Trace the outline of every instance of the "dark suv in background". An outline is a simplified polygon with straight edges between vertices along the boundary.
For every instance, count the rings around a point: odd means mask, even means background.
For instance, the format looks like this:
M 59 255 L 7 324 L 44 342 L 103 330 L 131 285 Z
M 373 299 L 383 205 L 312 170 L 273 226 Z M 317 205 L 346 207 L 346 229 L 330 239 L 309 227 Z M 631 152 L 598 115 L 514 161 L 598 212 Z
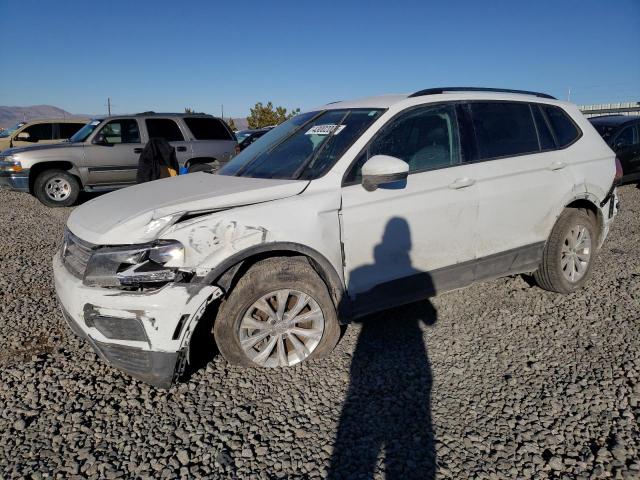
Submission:
M 135 184 L 139 157 L 148 140 L 155 137 L 164 138 L 175 148 L 179 166 L 189 172 L 200 171 L 215 171 L 229 161 L 236 148 L 236 138 L 223 121 L 211 115 L 144 112 L 139 114 L 113 116 L 89 122 L 66 142 L 60 144 L 8 149 L 0 155 L 0 184 L 18 190 L 32 193 L 44 204 L 50 206 L 68 206 L 74 203 L 80 191 L 101 191 L 112 190 Z
M 640 116 L 608 115 L 589 118 L 589 120 L 604 139 L 616 154 L 622 166 L 623 172 L 622 182 L 627 183 L 636 181 L 640 181 Z

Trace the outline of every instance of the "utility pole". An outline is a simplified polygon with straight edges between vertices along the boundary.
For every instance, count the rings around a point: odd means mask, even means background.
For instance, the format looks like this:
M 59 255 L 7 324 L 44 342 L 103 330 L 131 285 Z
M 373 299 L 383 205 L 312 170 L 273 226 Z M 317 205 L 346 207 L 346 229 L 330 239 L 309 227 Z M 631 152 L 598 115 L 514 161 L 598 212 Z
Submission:
M 110 97 L 108 97 L 107 102 L 108 111 L 108 115 L 111 116 L 111 104 Z
M 223 121 L 224 119 L 224 107 L 222 103 L 221 105 L 221 114 Z
M 568 91 L 567 101 L 571 101 L 571 86 L 570 88 L 569 86 Z

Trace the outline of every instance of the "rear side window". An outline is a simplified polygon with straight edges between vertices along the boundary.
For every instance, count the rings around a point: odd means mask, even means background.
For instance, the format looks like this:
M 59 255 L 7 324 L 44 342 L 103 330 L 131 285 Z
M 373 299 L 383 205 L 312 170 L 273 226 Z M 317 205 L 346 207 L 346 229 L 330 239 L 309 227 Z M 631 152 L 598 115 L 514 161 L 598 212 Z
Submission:
M 476 136 L 479 158 L 480 160 L 538 152 L 539 148 L 538 139 L 531 110 L 528 104 L 524 103 L 496 102 L 473 102 L 471 106 L 471 117 Z
M 81 129 L 85 125 L 82 123 L 59 123 L 59 139 L 68 139 Z
M 35 124 L 27 127 L 21 132 L 25 132 L 29 134 L 29 141 L 36 142 L 36 141 L 51 140 L 53 139 L 53 123 L 42 123 L 40 124 Z
M 557 145 L 560 149 L 572 143 L 580 136 L 580 132 L 577 127 L 568 115 L 559 107 L 546 105 L 542 107 L 548 119 L 556 139 Z
M 235 140 L 235 139 L 219 119 L 212 118 L 187 117 L 183 119 L 196 140 Z
M 532 105 L 531 107 L 533 112 L 536 125 L 540 142 L 540 146 L 542 150 L 549 150 L 555 148 L 555 143 L 553 137 L 546 120 L 539 105 Z
M 145 122 L 147 129 L 149 138 L 162 138 L 169 142 L 184 141 L 184 138 L 176 122 L 170 119 L 146 119 Z

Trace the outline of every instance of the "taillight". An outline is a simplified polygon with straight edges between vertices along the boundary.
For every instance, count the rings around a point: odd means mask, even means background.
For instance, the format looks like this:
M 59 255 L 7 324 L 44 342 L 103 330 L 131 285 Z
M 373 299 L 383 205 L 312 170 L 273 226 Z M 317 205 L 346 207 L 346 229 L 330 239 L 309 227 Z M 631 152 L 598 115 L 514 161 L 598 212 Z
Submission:
M 623 176 L 623 171 L 622 166 L 618 158 L 616 156 L 615 161 L 616 170 L 614 178 L 614 183 L 619 184 Z
M 236 145 L 235 147 L 235 151 L 236 155 L 240 153 L 241 151 L 241 149 L 239 145 Z

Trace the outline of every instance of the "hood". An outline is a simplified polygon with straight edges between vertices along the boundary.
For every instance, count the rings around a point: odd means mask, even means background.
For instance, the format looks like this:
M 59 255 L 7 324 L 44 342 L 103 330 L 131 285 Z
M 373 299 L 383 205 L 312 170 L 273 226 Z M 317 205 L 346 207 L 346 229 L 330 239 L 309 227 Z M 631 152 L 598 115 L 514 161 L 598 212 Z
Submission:
M 26 153 L 43 150 L 50 150 L 52 151 L 57 149 L 72 148 L 82 147 L 84 143 L 59 142 L 61 143 L 51 144 L 35 145 L 24 147 L 17 147 L 5 149 L 2 153 L 4 155 L 8 155 Z
M 301 193 L 310 182 L 301 180 L 281 180 L 250 178 L 215 175 L 200 172 L 144 183 L 113 192 L 94 199 L 76 208 L 69 217 L 67 224 L 70 230 L 80 238 L 90 243 L 103 245 L 126 244 L 146 242 L 157 238 L 161 231 L 175 222 L 181 215 L 192 212 L 222 209 L 280 199 Z

